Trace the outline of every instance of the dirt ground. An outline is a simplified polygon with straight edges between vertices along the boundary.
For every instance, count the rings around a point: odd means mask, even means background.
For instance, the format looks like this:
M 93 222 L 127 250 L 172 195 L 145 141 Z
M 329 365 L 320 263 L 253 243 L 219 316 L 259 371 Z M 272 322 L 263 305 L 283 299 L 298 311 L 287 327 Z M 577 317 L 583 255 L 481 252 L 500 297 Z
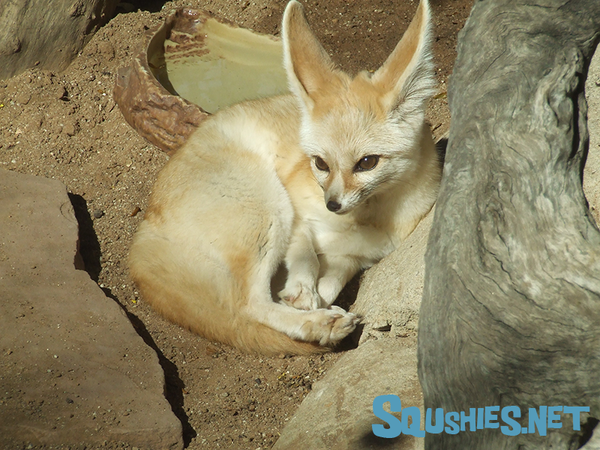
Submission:
M 129 63 L 139 51 L 145 32 L 160 24 L 175 7 L 188 6 L 206 10 L 244 26 L 265 33 L 278 35 L 285 0 L 195 0 L 166 2 L 141 0 L 121 4 L 114 18 L 102 28 L 65 72 L 54 73 L 33 68 L 9 80 L 0 81 L 0 168 L 57 179 L 67 186 L 81 226 L 81 250 L 89 274 L 109 296 L 125 308 L 138 332 L 157 352 L 167 380 L 167 396 L 175 413 L 183 423 L 186 448 L 265 449 L 270 448 L 307 393 L 339 357 L 339 353 L 316 357 L 266 358 L 245 355 L 225 346 L 209 342 L 163 320 L 143 302 L 128 277 L 126 259 L 131 238 L 142 218 L 150 190 L 157 173 L 167 160 L 166 155 L 140 137 L 124 120 L 112 97 L 115 74 L 118 68 Z M 304 0 L 309 22 L 333 58 L 346 70 L 376 69 L 391 51 L 410 21 L 417 6 L 417 1 L 367 0 Z M 469 12 L 473 0 L 432 0 L 435 19 L 435 53 L 441 93 L 432 101 L 430 120 L 436 136 L 444 135 L 449 125 L 445 91 L 455 56 L 456 37 Z

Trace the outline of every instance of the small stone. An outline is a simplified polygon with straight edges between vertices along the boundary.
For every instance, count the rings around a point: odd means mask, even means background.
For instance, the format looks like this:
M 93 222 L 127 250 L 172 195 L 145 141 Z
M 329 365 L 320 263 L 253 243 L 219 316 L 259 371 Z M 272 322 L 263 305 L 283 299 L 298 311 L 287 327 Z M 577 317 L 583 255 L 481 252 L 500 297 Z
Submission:
M 63 132 L 69 136 L 73 136 L 77 133 L 78 129 L 78 126 L 77 122 L 73 121 L 68 121 L 64 124 L 63 128 Z
M 94 218 L 98 219 L 102 217 L 103 217 L 104 213 L 102 210 L 97 209 L 93 211 L 93 214 Z
M 22 105 L 27 105 L 31 99 L 31 94 L 27 92 L 21 92 L 15 97 L 16 102 Z
M 48 89 L 48 90 L 52 96 L 52 97 L 56 99 L 63 100 L 68 98 L 68 94 L 66 89 L 64 86 L 60 85 L 55 85 Z
M 115 52 L 114 48 L 111 43 L 107 41 L 99 42 L 97 48 L 99 53 L 104 56 L 108 61 L 113 60 L 115 56 Z

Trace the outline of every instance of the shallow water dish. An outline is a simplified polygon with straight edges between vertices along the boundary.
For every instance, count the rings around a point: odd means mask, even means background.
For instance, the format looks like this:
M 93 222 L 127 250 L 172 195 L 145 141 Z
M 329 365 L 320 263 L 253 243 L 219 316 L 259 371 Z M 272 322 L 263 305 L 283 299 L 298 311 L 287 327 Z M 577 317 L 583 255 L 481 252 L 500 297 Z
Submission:
M 167 18 L 161 27 L 148 33 L 143 49 L 130 66 L 119 70 L 115 84 L 114 97 L 128 123 L 149 141 L 170 154 L 180 147 L 205 117 L 224 107 L 241 101 L 271 96 L 287 92 L 287 81 L 282 65 L 282 44 L 278 38 L 244 29 L 202 11 L 181 8 Z

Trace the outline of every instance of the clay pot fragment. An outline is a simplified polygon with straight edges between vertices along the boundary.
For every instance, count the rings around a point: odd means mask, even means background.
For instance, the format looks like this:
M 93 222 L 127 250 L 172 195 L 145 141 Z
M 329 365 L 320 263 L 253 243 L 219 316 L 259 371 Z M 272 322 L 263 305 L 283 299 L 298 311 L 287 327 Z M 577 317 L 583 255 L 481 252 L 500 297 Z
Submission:
M 242 28 L 204 12 L 181 8 L 167 18 L 164 24 L 156 30 L 149 31 L 141 53 L 135 58 L 130 66 L 120 69 L 116 78 L 114 97 L 128 123 L 150 142 L 171 155 L 183 144 L 204 118 L 222 108 L 240 101 L 287 93 L 287 82 L 282 63 L 282 45 L 278 38 L 260 34 Z

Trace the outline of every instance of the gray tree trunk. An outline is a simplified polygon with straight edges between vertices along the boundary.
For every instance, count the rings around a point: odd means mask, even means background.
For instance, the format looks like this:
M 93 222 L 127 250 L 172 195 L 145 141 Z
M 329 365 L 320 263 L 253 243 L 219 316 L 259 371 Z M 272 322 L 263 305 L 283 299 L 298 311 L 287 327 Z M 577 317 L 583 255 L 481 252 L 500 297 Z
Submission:
M 562 429 L 548 429 L 546 437 L 537 432 L 510 437 L 495 429 L 426 435 L 426 449 L 452 450 L 541 449 L 578 449 L 600 417 L 600 234 L 590 215 L 582 189 L 582 173 L 588 148 L 588 137 L 584 85 L 589 62 L 600 37 L 600 0 L 488 0 L 477 2 L 459 39 L 458 54 L 449 90 L 452 121 L 442 185 L 426 256 L 425 286 L 419 325 L 419 371 L 426 407 L 458 412 L 488 406 L 519 406 L 522 413 L 521 426 L 528 427 L 528 408 L 547 406 L 590 406 L 591 414 L 581 414 L 582 431 L 574 431 L 571 414 L 561 414 Z
M 95 31 L 110 19 L 119 0 L 0 0 L 0 79 L 9 78 L 35 65 L 45 69 L 59 71 L 65 69 L 92 36 Z

